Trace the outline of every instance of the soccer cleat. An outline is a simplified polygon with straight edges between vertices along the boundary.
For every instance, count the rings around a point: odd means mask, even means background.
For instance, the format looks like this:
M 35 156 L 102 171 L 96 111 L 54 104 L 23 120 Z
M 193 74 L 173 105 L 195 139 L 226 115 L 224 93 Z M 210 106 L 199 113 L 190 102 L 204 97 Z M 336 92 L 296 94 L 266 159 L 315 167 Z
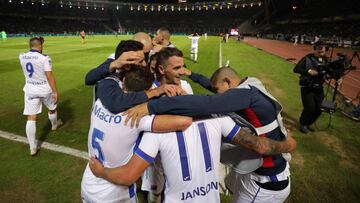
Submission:
M 37 154 L 38 150 L 38 148 L 31 148 L 30 150 L 30 154 L 31 156 L 35 156 Z
M 62 125 L 63 125 L 63 123 L 61 119 L 58 119 L 57 122 L 56 126 L 52 126 L 52 130 L 54 131 L 55 130 Z

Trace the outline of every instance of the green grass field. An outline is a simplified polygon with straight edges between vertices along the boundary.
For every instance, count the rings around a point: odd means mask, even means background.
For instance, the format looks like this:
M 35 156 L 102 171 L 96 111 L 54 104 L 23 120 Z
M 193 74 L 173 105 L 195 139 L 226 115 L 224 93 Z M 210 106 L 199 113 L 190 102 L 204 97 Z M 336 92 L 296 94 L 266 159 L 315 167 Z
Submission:
M 297 121 L 302 108 L 298 83 L 298 77 L 292 71 L 293 65 L 284 60 L 256 49 L 246 44 L 231 41 L 222 47 L 223 61 L 230 60 L 230 65 L 238 70 L 241 76 L 254 76 L 260 78 L 265 84 L 272 94 L 280 100 L 284 107 L 284 115 L 286 124 L 293 132 L 294 136 L 298 143 L 298 147 L 291 162 L 292 182 L 292 190 L 287 202 L 359 202 L 360 196 L 360 171 L 359 167 L 360 159 L 360 125 L 336 112 L 332 119 L 332 125 L 328 130 L 320 130 L 306 135 L 299 133 L 297 129 Z M 52 132 L 45 112 L 40 115 L 37 124 L 37 138 L 49 142 L 87 151 L 87 136 L 92 98 L 92 88 L 84 85 L 84 77 L 87 72 L 104 61 L 110 53 L 114 52 L 116 46 L 121 39 L 127 39 L 131 37 L 97 36 L 87 39 L 87 43 L 83 45 L 78 37 L 46 37 L 44 52 L 52 57 L 53 65 L 53 71 L 56 79 L 60 97 L 58 108 L 58 115 L 66 123 L 59 130 Z M 80 202 L 80 181 L 87 161 L 42 149 L 36 157 L 30 157 L 28 146 L 0 138 L 0 189 L 0 202 Z M 0 130 L 6 131 L 25 136 L 25 126 L 26 118 L 22 115 L 23 107 L 23 93 L 24 77 L 18 59 L 19 53 L 28 51 L 27 38 L 10 38 L 5 42 L 0 42 L 0 98 Z M 218 67 L 219 37 L 209 37 L 207 41 L 200 39 L 199 56 L 198 63 L 194 63 L 189 60 L 190 42 L 186 37 L 173 37 L 172 43 L 184 52 L 186 64 L 192 70 L 208 76 Z M 329 114 L 323 114 L 316 124 L 321 129 L 327 125 Z M 192 84 L 195 93 L 209 93 L 196 84 Z M 223 197 L 223 202 L 230 202 L 227 198 Z

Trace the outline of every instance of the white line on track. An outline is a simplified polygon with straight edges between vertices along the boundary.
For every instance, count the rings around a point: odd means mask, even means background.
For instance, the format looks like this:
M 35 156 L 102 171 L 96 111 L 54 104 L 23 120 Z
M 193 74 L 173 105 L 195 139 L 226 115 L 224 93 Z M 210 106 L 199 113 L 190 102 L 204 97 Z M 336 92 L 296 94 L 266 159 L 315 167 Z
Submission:
M 222 43 L 220 39 L 219 48 L 219 68 L 222 67 Z
M 85 159 L 88 159 L 89 156 L 87 152 L 83 151 L 82 151 L 68 147 L 63 146 L 46 142 L 36 141 L 38 142 L 38 146 L 42 146 L 40 147 L 46 149 L 53 151 L 62 153 L 73 156 Z M 0 130 L 0 137 L 14 141 L 20 142 L 28 144 L 28 141 L 26 137 L 21 136 L 10 133 L 3 131 Z

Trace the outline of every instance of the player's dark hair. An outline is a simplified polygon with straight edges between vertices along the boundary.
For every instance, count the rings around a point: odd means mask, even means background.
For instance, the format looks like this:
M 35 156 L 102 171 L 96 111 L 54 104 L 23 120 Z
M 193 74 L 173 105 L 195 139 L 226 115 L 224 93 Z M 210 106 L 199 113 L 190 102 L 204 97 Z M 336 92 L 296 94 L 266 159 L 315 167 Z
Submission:
M 117 59 L 123 52 L 132 51 L 136 51 L 143 50 L 143 46 L 145 46 L 140 42 L 132 40 L 122 40 L 118 45 L 115 52 L 115 59 Z
M 128 92 L 129 91 L 134 92 L 147 90 L 151 87 L 154 80 L 154 76 L 147 65 L 145 68 L 144 66 L 132 64 L 131 66 L 130 64 L 130 69 L 124 72 L 123 71 L 124 81 L 124 86 Z
M 171 47 L 164 47 L 166 48 L 162 48 L 157 54 L 157 58 L 156 69 L 158 72 L 158 66 L 161 65 L 165 67 L 166 67 L 168 63 L 168 59 L 173 56 L 183 57 L 183 54 L 179 49 Z

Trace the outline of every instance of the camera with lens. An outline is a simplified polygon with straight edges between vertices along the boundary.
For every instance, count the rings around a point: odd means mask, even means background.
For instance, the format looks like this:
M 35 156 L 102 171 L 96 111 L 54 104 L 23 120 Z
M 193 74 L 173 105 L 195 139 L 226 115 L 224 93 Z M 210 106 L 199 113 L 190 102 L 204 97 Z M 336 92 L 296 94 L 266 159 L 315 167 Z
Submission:
M 321 77 L 326 77 L 331 78 L 337 80 L 339 79 L 347 73 L 351 68 L 349 65 L 346 55 L 341 53 L 338 53 L 337 55 L 337 59 L 333 61 L 328 62 L 324 65 L 320 65 L 316 67 L 317 72 L 318 70 L 318 75 Z

